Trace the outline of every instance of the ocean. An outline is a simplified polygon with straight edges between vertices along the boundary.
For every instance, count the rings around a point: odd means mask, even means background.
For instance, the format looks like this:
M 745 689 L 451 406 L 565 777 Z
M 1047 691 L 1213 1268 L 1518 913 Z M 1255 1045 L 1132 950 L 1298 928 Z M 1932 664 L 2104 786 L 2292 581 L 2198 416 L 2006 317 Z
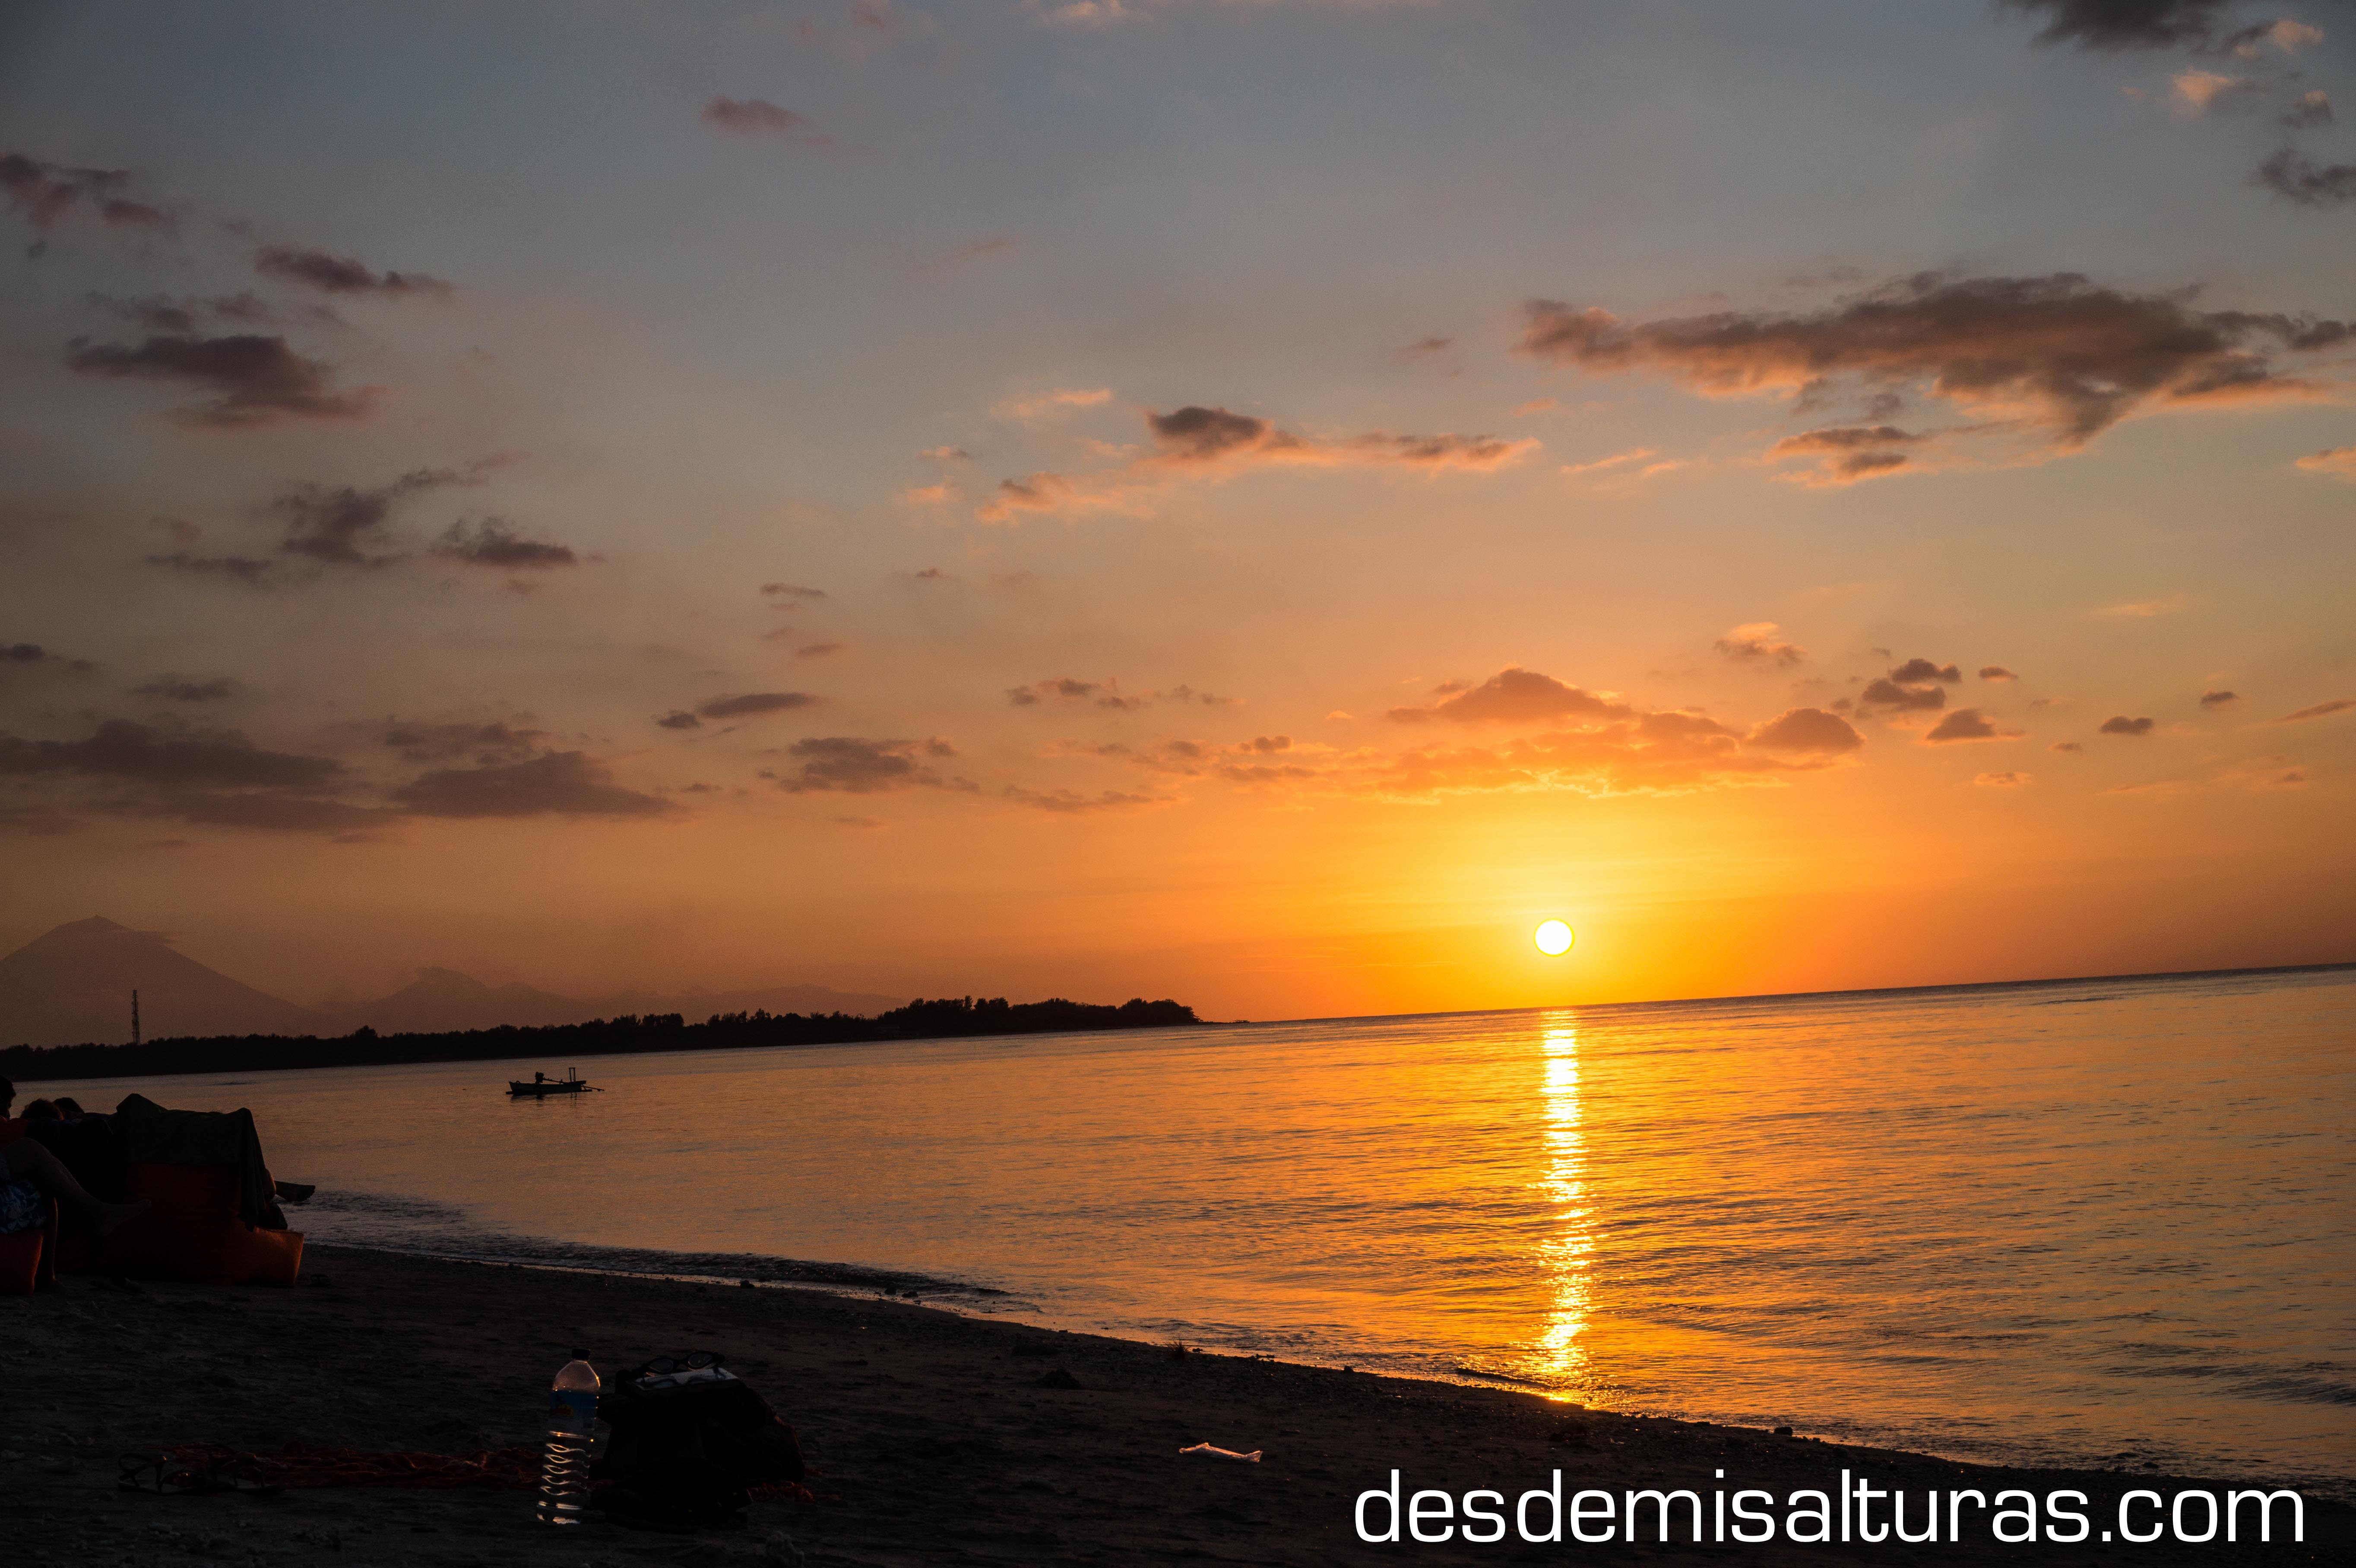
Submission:
M 319 1240 L 530 1263 L 892 1289 L 952 1307 L 1250 1354 L 1527 1389 L 1595 1407 L 1764 1426 L 1991 1462 L 2086 1464 L 2249 1477 L 2356 1498 L 2356 970 L 2340 969 L 1327 1020 L 1168 1030 L 41 1084 L 102 1110 L 133 1088 L 174 1107 L 254 1110 L 275 1175 L 321 1187 L 295 1221 Z M 503 1081 L 574 1064 L 602 1090 L 570 1100 L 511 1103 Z

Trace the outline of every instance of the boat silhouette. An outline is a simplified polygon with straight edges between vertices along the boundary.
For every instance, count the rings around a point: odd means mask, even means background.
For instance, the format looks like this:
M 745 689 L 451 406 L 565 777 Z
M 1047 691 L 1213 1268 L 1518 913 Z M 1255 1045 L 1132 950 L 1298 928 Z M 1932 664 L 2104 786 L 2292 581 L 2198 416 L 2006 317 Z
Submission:
M 535 1072 L 532 1081 L 509 1081 L 508 1088 L 511 1097 L 544 1098 L 552 1094 L 575 1094 L 592 1091 L 592 1086 L 578 1077 L 573 1069 L 568 1068 L 566 1078 L 551 1080 L 544 1072 Z

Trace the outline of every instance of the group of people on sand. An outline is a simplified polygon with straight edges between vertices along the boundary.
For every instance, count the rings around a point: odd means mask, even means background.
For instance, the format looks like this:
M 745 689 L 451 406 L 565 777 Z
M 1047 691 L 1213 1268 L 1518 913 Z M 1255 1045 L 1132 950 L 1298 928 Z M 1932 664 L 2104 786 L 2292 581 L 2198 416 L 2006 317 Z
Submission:
M 82 1121 L 86 1115 L 71 1098 L 37 1099 L 27 1104 L 21 1116 L 11 1116 L 16 1093 L 12 1083 L 0 1077 L 0 1236 L 35 1228 L 51 1232 L 46 1255 L 54 1256 L 56 1227 L 59 1219 L 105 1236 L 147 1209 L 148 1200 L 113 1201 L 93 1195 L 56 1154 L 30 1131 L 37 1123 Z

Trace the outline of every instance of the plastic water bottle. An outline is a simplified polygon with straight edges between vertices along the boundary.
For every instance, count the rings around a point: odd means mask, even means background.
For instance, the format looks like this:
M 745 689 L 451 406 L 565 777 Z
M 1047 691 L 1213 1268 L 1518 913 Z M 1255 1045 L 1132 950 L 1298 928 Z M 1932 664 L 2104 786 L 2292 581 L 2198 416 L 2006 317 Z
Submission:
M 539 1521 L 559 1527 L 581 1524 L 590 1493 L 589 1472 L 600 1382 L 584 1350 L 577 1349 L 553 1380 L 549 1410 L 549 1428 L 538 1509 Z

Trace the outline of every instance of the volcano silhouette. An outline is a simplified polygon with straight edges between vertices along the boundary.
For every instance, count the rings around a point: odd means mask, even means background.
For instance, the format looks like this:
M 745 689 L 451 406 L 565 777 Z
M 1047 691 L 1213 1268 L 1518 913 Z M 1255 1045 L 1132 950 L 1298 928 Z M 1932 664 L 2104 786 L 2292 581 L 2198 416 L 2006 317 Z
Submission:
M 144 1037 L 262 1033 L 303 1034 L 316 1032 L 323 1020 L 316 1013 L 235 981 L 174 950 L 167 933 L 132 930 L 104 918 L 94 917 L 57 927 L 0 960 L 0 1044 L 57 1044 L 127 1041 L 131 1037 L 131 991 L 137 989 Z

